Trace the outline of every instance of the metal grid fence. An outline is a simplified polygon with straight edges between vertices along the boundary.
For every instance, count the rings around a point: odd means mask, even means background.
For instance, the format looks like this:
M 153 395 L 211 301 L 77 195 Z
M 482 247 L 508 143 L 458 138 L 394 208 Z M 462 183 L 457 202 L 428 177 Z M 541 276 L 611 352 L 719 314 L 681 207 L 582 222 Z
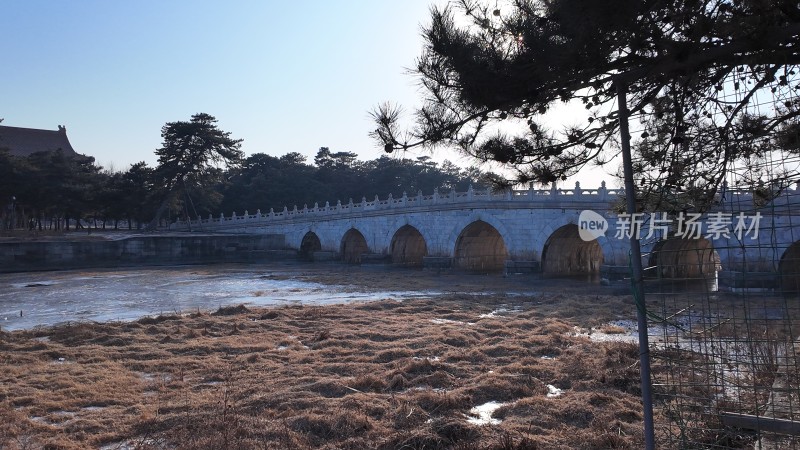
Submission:
M 645 304 L 648 318 L 655 414 L 661 414 L 656 439 L 666 448 L 692 449 L 707 448 L 800 449 L 800 282 L 800 234 L 795 235 L 795 227 L 800 221 L 784 220 L 800 212 L 800 205 L 784 202 L 787 207 L 779 211 L 763 211 L 768 214 L 780 214 L 784 218 L 782 227 L 766 226 L 760 231 L 770 235 L 755 247 L 736 246 L 711 249 L 701 246 L 653 246 L 654 251 L 646 255 Z M 773 255 L 770 260 L 760 259 L 760 270 L 749 270 L 756 266 L 747 264 L 748 255 Z M 738 262 L 730 261 L 720 255 L 736 255 Z M 777 236 L 792 245 L 780 247 Z

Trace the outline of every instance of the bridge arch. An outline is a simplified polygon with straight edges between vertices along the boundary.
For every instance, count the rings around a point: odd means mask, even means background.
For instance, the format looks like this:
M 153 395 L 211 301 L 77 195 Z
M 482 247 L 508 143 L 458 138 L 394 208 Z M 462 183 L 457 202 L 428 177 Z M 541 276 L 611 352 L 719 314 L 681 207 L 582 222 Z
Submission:
M 419 230 L 412 225 L 406 224 L 399 228 L 394 234 L 391 240 L 390 249 L 391 260 L 393 264 L 415 267 L 420 267 L 423 263 L 423 258 L 428 254 L 427 245 L 425 239 Z
M 354 264 L 360 264 L 364 254 L 369 253 L 369 248 L 366 240 L 363 234 L 355 228 L 350 228 L 344 235 L 341 241 L 340 248 L 340 254 L 343 261 Z
M 444 240 L 444 249 L 449 254 L 456 244 L 458 239 L 462 234 L 465 228 L 477 221 L 485 222 L 499 232 L 500 235 L 503 239 L 504 244 L 508 247 L 512 247 L 509 237 L 513 236 L 505 226 L 503 221 L 499 220 L 491 214 L 482 213 L 478 211 L 472 211 L 469 215 L 460 217 L 455 220 L 449 234 Z
M 659 278 L 708 279 L 714 279 L 721 268 L 721 258 L 710 241 L 704 238 L 694 239 L 672 237 L 660 241 L 655 244 L 648 260 L 649 273 Z
M 780 278 L 780 288 L 783 293 L 789 295 L 800 295 L 800 241 L 796 241 L 787 248 L 780 260 L 778 270 Z
M 298 253 L 300 258 L 309 260 L 313 259 L 313 253 L 317 252 L 322 250 L 322 246 L 321 241 L 319 237 L 316 233 L 312 231 L 308 231 L 302 238 Z
M 556 229 L 548 238 L 543 247 L 541 263 L 543 276 L 597 276 L 600 272 L 600 268 L 603 263 L 603 252 L 600 244 L 597 240 L 587 241 L 580 238 L 578 224 L 567 224 Z
M 466 226 L 461 232 L 456 240 L 454 252 L 454 267 L 466 269 L 471 271 L 496 272 L 504 270 L 505 262 L 508 257 L 508 251 L 503 237 L 495 227 L 482 220 L 477 220 Z

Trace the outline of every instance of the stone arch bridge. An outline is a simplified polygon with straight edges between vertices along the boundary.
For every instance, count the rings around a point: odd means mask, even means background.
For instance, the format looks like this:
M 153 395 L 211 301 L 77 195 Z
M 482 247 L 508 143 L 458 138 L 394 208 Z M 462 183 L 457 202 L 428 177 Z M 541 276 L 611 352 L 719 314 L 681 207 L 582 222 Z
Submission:
M 544 189 L 510 190 L 498 193 L 470 189 L 466 192 L 409 196 L 353 202 L 286 208 L 279 212 L 234 214 L 171 224 L 171 229 L 240 234 L 278 234 L 284 236 L 286 246 L 297 251 L 299 256 L 311 260 L 340 259 L 347 262 L 390 261 L 401 266 L 452 267 L 481 272 L 538 272 L 545 276 L 568 276 L 612 278 L 624 277 L 628 272 L 630 223 L 640 223 L 644 264 L 649 275 L 667 278 L 718 278 L 722 285 L 732 288 L 772 288 L 778 286 L 797 292 L 800 281 L 800 208 L 793 207 L 800 198 L 800 188 L 790 188 L 768 203 L 747 191 L 728 191 L 719 196 L 714 209 L 701 217 L 631 216 L 616 213 L 614 208 L 624 202 L 624 190 L 607 188 L 604 183 L 597 189 L 584 189 L 577 183 L 574 189 Z M 675 237 L 682 229 L 692 236 Z

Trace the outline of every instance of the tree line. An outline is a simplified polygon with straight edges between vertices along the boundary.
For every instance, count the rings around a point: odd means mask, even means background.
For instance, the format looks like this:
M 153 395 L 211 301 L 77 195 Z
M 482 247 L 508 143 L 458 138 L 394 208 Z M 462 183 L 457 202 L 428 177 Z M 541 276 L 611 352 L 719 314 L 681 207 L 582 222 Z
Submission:
M 413 158 L 381 157 L 363 162 L 355 153 L 320 148 L 312 162 L 296 151 L 279 156 L 257 153 L 245 157 L 239 148 L 240 142 L 216 127 L 216 118 L 207 114 L 196 114 L 191 120 L 167 123 L 162 130 L 163 144 L 156 152 L 158 163 L 155 167 L 141 161 L 122 171 L 107 170 L 96 164 L 94 157 L 67 155 L 60 151 L 34 153 L 27 157 L 14 156 L 0 145 L 0 198 L 3 202 L 3 228 L 26 228 L 34 230 L 57 230 L 105 228 L 141 229 L 165 224 L 177 219 L 204 217 L 210 215 L 276 210 L 296 206 L 353 201 L 408 193 L 457 190 L 466 191 L 469 185 L 484 187 L 493 175 L 474 168 L 461 168 L 447 161 L 440 164 L 425 156 Z

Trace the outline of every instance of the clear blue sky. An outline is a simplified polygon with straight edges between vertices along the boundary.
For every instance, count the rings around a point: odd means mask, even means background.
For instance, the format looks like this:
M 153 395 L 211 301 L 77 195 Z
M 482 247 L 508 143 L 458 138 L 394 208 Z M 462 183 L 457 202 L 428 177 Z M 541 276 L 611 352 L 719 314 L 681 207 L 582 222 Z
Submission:
M 140 160 L 155 165 L 154 150 L 161 145 L 160 129 L 167 121 L 188 120 L 193 113 L 204 112 L 215 115 L 221 128 L 244 140 L 242 149 L 248 154 L 259 152 L 280 155 L 294 151 L 313 157 L 319 147 L 328 146 L 333 151 L 351 151 L 368 160 L 382 154 L 367 134 L 373 127 L 367 113 L 380 102 L 392 99 L 410 108 L 418 101 L 415 79 L 405 74 L 421 51 L 420 27 L 427 21 L 432 0 L 262 1 L 88 1 L 4 0 L 0 17 L 0 37 L 3 47 L 1 117 L 8 126 L 54 129 L 65 124 L 75 150 L 95 157 L 100 165 L 120 170 Z
M 443 5 L 448 0 L 303 0 L 296 1 L 252 0 L 143 0 L 133 1 L 85 0 L 63 1 L 41 0 L 0 0 L 0 41 L 4 49 L 0 71 L 0 115 L 4 125 L 55 130 L 63 124 L 76 151 L 95 157 L 99 165 L 121 171 L 139 160 L 156 165 L 155 149 L 161 145 L 160 128 L 167 122 L 190 119 L 191 115 L 202 111 L 218 118 L 220 128 L 244 140 L 242 148 L 247 155 L 260 152 L 277 156 L 296 151 L 312 159 L 319 147 L 355 152 L 361 160 L 374 159 L 383 153 L 367 135 L 374 127 L 367 113 L 382 101 L 398 102 L 409 112 L 419 103 L 418 81 L 407 73 L 422 50 L 421 26 L 428 22 L 431 4 Z M 466 167 L 474 162 L 446 150 L 437 150 L 434 160 L 448 159 Z M 601 173 L 581 177 L 586 188 L 612 178 Z

